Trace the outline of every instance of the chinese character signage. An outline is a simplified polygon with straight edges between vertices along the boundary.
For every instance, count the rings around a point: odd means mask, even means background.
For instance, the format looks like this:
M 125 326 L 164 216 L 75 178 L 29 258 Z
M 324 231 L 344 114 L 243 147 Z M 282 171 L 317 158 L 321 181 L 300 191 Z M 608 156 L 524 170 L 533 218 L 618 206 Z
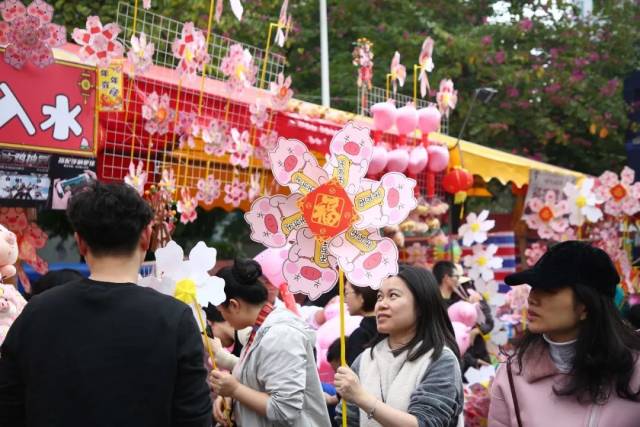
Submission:
M 50 152 L 75 154 L 94 156 L 96 149 L 97 117 L 95 109 L 95 72 L 93 68 L 58 61 L 44 70 L 33 67 L 27 67 L 19 71 L 4 62 L 4 52 L 0 52 L 0 146 Z
M 100 68 L 98 71 L 98 109 L 102 112 L 120 112 L 124 111 L 123 91 L 123 61 L 114 61 L 106 68 Z

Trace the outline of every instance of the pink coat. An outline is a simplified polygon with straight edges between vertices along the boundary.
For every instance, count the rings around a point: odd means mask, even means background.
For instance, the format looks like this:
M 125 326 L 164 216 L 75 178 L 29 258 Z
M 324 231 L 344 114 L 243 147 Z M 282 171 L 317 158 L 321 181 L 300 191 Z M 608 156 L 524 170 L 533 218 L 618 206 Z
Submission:
M 533 350 L 534 355 L 526 359 L 525 368 L 520 376 L 517 364 L 511 366 L 523 427 L 550 427 L 554 426 L 571 427 L 640 427 L 640 403 L 622 399 L 613 392 L 606 405 L 579 404 L 574 397 L 558 397 L 551 391 L 555 381 L 565 377 L 557 369 L 550 357 L 546 345 L 542 351 Z M 488 427 L 518 427 L 508 379 L 506 363 L 498 369 L 492 388 Z M 637 358 L 631 384 L 634 391 L 640 387 L 640 362 Z

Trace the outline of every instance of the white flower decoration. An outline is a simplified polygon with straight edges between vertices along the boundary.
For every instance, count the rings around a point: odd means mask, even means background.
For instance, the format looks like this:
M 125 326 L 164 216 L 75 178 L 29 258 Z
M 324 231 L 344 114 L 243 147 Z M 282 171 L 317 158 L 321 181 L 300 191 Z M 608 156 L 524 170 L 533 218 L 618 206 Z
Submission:
M 478 216 L 474 213 L 469 213 L 466 219 L 466 223 L 461 226 L 458 231 L 459 236 L 462 236 L 464 246 L 470 246 L 476 243 L 482 243 L 486 241 L 488 237 L 486 233 L 495 227 L 495 220 L 488 220 L 489 212 L 488 210 L 483 210 Z
M 477 244 L 472 249 L 473 253 L 464 257 L 464 264 L 468 271 L 469 277 L 475 281 L 481 281 L 488 282 L 494 279 L 494 270 L 502 267 L 503 259 L 495 256 L 498 248 L 495 244 L 488 245 L 486 249 L 481 245 Z
M 595 180 L 592 178 L 587 178 L 579 186 L 569 182 L 564 187 L 563 192 L 568 198 L 567 202 L 569 206 L 569 221 L 571 225 L 580 226 L 584 224 L 585 220 L 592 223 L 599 221 L 603 216 L 602 210 L 597 205 L 603 203 L 593 191 Z

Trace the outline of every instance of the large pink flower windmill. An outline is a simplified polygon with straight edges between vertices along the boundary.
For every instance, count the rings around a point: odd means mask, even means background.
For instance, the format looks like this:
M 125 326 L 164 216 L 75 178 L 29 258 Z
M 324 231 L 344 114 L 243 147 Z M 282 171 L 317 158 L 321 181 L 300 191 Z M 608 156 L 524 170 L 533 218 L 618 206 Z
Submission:
M 415 181 L 397 172 L 386 173 L 379 182 L 365 178 L 372 155 L 373 143 L 368 130 L 349 123 L 334 136 L 330 146 L 330 157 L 324 167 L 320 167 L 316 158 L 301 141 L 281 138 L 275 148 L 269 154 L 273 175 L 278 184 L 289 187 L 291 194 L 257 198 L 245 217 L 251 228 L 251 239 L 273 249 L 292 244 L 283 266 L 283 275 L 291 292 L 307 294 L 312 300 L 333 288 L 338 278 L 337 266 L 344 271 L 348 280 L 354 285 L 378 288 L 382 280 L 398 272 L 398 249 L 392 240 L 381 236 L 379 228 L 388 225 L 400 224 L 417 205 L 414 195 Z

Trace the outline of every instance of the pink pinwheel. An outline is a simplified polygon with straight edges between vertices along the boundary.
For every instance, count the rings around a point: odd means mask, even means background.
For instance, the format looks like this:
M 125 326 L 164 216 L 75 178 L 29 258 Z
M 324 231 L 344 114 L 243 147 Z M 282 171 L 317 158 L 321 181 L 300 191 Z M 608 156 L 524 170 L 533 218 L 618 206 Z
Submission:
M 242 202 L 247 199 L 247 195 L 246 188 L 247 183 L 240 181 L 236 176 L 230 184 L 225 184 L 224 190 L 225 194 L 224 202 L 233 206 L 234 207 L 239 207 Z
M 170 107 L 170 97 L 166 94 L 160 96 L 155 91 L 146 96 L 142 108 L 142 115 L 145 122 L 145 129 L 149 134 L 153 135 L 157 133 L 159 135 L 165 135 L 169 130 L 169 125 L 174 121 L 175 113 Z
M 250 183 L 249 187 L 248 196 L 249 201 L 253 201 L 260 195 L 261 191 L 261 184 L 260 173 L 256 172 L 250 175 Z
M 5 62 L 17 69 L 21 69 L 25 63 L 31 62 L 42 69 L 54 62 L 52 48 L 62 46 L 66 40 L 66 32 L 65 27 L 51 23 L 53 15 L 53 7 L 41 0 L 35 0 L 27 8 L 18 0 L 7 0 L 0 3 L 0 11 L 4 20 L 0 24 L 0 45 L 6 46 L 5 55 Z
M 258 128 L 264 127 L 263 126 L 268 119 L 268 114 L 266 105 L 259 99 L 249 107 L 250 113 L 250 122 Z
M 254 63 L 253 58 L 248 49 L 243 49 L 242 45 L 236 43 L 230 47 L 226 57 L 223 58 L 220 68 L 223 75 L 227 77 L 226 84 L 227 90 L 232 94 L 239 94 L 247 87 L 253 86 L 256 80 L 257 68 Z
M 557 201 L 555 191 L 547 191 L 544 201 L 536 197 L 530 199 L 528 206 L 532 213 L 523 216 L 529 228 L 536 230 L 541 239 L 558 239 L 560 235 L 566 231 L 569 225 L 566 215 L 570 212 L 566 201 Z
M 143 0 L 143 8 L 146 10 L 150 9 L 151 5 L 151 0 Z
M 99 67 L 107 67 L 114 58 L 121 57 L 124 52 L 124 48 L 121 43 L 117 41 L 117 37 L 121 30 L 117 24 L 111 23 L 103 26 L 98 16 L 91 16 L 87 18 L 86 26 L 86 30 L 75 28 L 72 35 L 73 40 L 81 46 L 80 53 L 80 57 L 86 60 L 96 61 Z
M 454 85 L 452 80 L 448 79 L 443 79 L 440 83 L 440 87 L 436 97 L 437 102 L 439 109 L 441 113 L 448 117 L 451 111 L 456 108 L 457 102 L 457 90 L 454 90 Z
M 204 144 L 204 150 L 206 154 L 221 157 L 227 152 L 227 137 L 222 126 L 221 126 L 219 121 L 212 119 L 210 122 L 208 127 L 201 130 L 202 139 Z
M 291 16 L 287 14 L 288 4 L 288 0 L 284 0 L 281 8 L 278 23 L 278 28 L 275 40 L 279 47 L 283 47 L 286 41 L 291 25 Z
M 278 195 L 256 199 L 245 217 L 251 228 L 251 239 L 268 247 L 281 248 L 293 242 L 283 267 L 283 275 L 291 292 L 308 294 L 312 300 L 332 288 L 337 278 L 336 266 L 340 265 L 353 285 L 377 288 L 385 277 L 398 273 L 398 249 L 391 239 L 381 237 L 380 228 L 387 225 L 398 225 L 417 205 L 414 195 L 415 181 L 397 173 L 386 173 L 379 182 L 365 178 L 373 150 L 373 143 L 368 130 L 349 123 L 334 136 L 330 146 L 330 157 L 324 168 L 320 167 L 316 158 L 304 143 L 296 140 L 280 138 L 277 147 L 269 153 L 273 175 L 277 183 L 290 189 L 291 196 Z
M 238 20 L 241 22 L 244 9 L 240 0 L 229 0 L 233 13 Z M 224 0 L 217 0 L 216 5 L 215 12 L 215 16 L 216 22 L 219 22 L 223 12 L 224 4 Z
M 406 78 L 406 67 L 400 63 L 400 54 L 397 50 L 393 57 L 390 68 L 391 79 L 393 88 L 394 95 L 397 91 L 397 87 L 398 83 L 403 88 Z
M 131 161 L 129 167 L 129 173 L 125 176 L 124 180 L 126 184 L 134 188 L 140 195 L 144 195 L 144 188 L 147 181 L 147 174 L 144 170 L 144 163 L 141 161 L 139 161 L 137 167 L 133 161 Z
M 201 31 L 195 28 L 193 22 L 186 22 L 182 29 L 181 37 L 175 39 L 172 45 L 172 50 L 173 54 L 179 61 L 177 69 L 180 76 L 184 76 L 188 78 L 194 77 L 198 72 L 202 72 L 206 64 L 210 62 L 210 57 L 207 51 L 206 41 L 205 37 Z
M 604 209 L 605 213 L 614 216 L 619 216 L 622 214 L 632 216 L 640 211 L 640 182 L 634 183 L 635 175 L 633 169 L 625 166 L 620 175 L 620 180 L 614 172 L 608 171 L 604 172 L 598 179 L 598 185 L 595 190 L 596 194 L 605 202 Z
M 133 66 L 136 74 L 142 74 L 148 71 L 153 63 L 153 56 L 155 48 L 153 43 L 147 43 L 147 39 L 145 33 L 141 32 L 139 38 L 132 34 L 131 41 L 131 47 L 127 55 L 129 63 Z
M 184 225 L 190 222 L 194 222 L 197 218 L 197 213 L 196 209 L 198 204 L 196 199 L 192 197 L 188 189 L 183 187 L 181 190 L 181 198 L 177 202 L 177 210 L 181 215 L 180 220 Z
M 293 97 L 293 92 L 290 88 L 291 82 L 292 84 L 291 75 L 285 78 L 283 73 L 279 73 L 277 78 L 277 82 L 270 82 L 271 101 L 271 105 L 272 109 L 278 111 L 282 111 L 287 108 L 288 102 Z
M 238 166 L 241 168 L 247 168 L 249 165 L 249 161 L 253 151 L 253 148 L 249 141 L 249 132 L 245 130 L 241 133 L 234 127 L 231 132 L 233 143 L 230 150 L 230 163 L 234 166 Z
M 432 59 L 433 53 L 434 42 L 431 37 L 427 37 L 423 43 L 420 55 L 419 56 L 420 73 L 419 78 L 421 84 L 420 88 L 421 92 L 421 97 L 425 97 L 430 89 L 429 81 L 428 79 L 427 72 L 432 72 L 434 68 L 434 64 Z
M 219 180 L 217 180 L 213 174 L 206 176 L 206 179 L 199 179 L 197 183 L 198 191 L 196 195 L 196 199 L 203 202 L 206 205 L 210 205 L 219 197 L 221 192 L 220 189 L 221 184 Z
M 535 242 L 530 247 L 525 250 L 526 263 L 530 268 L 537 263 L 537 262 L 547 250 L 547 246 L 543 243 Z
M 160 181 L 158 184 L 159 190 L 166 193 L 164 194 L 170 197 L 175 191 L 176 189 L 176 181 L 173 169 L 162 169 L 162 176 Z

